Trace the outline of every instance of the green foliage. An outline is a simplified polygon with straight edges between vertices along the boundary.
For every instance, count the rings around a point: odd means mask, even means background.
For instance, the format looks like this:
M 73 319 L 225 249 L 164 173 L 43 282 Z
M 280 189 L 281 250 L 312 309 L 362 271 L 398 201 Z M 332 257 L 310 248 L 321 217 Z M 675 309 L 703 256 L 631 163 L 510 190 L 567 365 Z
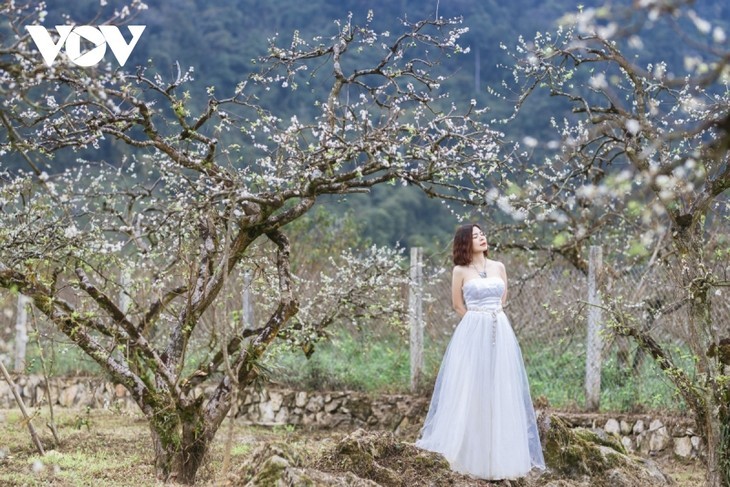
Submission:
M 671 410 L 686 411 L 686 405 L 677 392 L 675 387 L 649 358 L 643 360 L 637 371 L 632 373 L 631 368 L 621 364 L 618 355 L 614 353 L 605 360 L 601 380 L 601 408 L 608 411 L 665 410 Z
M 653 362 L 648 358 L 644 359 L 636 371 L 632 371 L 631 365 L 622 363 L 617 352 L 613 351 L 604 360 L 602 369 L 600 406 L 602 410 L 609 411 L 631 412 L 647 410 L 674 410 L 685 411 L 686 405 L 676 394 L 675 388 Z M 559 409 L 582 409 L 585 403 L 585 351 L 582 345 L 566 347 L 558 354 L 559 347 L 541 345 L 522 349 L 533 398 L 542 396 L 546 398 L 552 407 Z
M 100 366 L 90 357 L 75 345 L 62 342 L 57 342 L 52 339 L 42 339 L 42 343 L 47 364 L 49 376 L 90 375 L 98 375 L 102 372 Z M 30 374 L 42 374 L 42 369 L 37 341 L 33 341 L 28 343 L 26 354 L 26 372 Z
M 357 335 L 341 329 L 330 340 L 320 346 L 308 360 L 300 350 L 292 350 L 282 344 L 271 348 L 267 356 L 268 365 L 273 369 L 272 380 L 290 385 L 314 389 L 346 389 L 373 392 L 390 392 L 407 389 L 409 381 L 409 358 L 407 344 L 401 336 L 395 336 L 376 338 L 366 331 Z
M 523 349 L 523 355 L 533 398 L 543 396 L 548 399 L 550 405 L 556 408 L 581 408 L 584 401 L 585 354 L 573 347 L 568 347 L 561 353 L 556 353 L 557 347 L 547 347 L 542 345 Z
M 92 424 L 91 415 L 91 410 L 90 406 L 87 406 L 82 414 L 82 412 L 77 413 L 74 419 L 73 423 L 74 429 L 81 430 L 84 426 L 90 432 Z

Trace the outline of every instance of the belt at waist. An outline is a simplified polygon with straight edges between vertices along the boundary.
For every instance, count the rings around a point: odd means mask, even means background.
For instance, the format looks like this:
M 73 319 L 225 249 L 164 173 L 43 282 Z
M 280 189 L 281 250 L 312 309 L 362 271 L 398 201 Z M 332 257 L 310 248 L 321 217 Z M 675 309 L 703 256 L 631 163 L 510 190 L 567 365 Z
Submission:
M 495 315 L 498 313 L 503 312 L 503 308 L 500 306 L 496 306 L 498 307 L 469 307 L 466 311 L 472 312 L 476 312 L 491 313 Z

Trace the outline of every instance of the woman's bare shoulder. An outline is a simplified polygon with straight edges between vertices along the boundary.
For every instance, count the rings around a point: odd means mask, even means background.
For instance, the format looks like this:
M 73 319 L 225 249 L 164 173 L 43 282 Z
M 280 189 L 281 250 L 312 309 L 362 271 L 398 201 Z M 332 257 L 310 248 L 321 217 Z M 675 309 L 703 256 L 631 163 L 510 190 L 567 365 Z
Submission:
M 456 265 L 455 265 L 453 269 L 453 276 L 462 276 L 466 274 L 469 269 L 468 266 Z

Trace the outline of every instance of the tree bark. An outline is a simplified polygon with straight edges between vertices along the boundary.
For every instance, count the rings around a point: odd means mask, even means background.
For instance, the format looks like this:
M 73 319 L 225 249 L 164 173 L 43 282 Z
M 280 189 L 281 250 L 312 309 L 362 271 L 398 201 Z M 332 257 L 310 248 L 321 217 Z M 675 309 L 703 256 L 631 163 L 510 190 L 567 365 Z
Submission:
M 165 482 L 175 482 L 186 485 L 194 485 L 197 473 L 205 458 L 211 441 L 215 433 L 206 428 L 200 404 L 196 404 L 185 411 L 177 409 L 173 412 L 157 411 L 150 420 L 151 434 L 155 457 L 155 467 L 157 478 Z
M 674 242 L 680 254 L 681 273 L 684 287 L 689 291 L 689 320 L 688 341 L 691 349 L 697 360 L 697 371 L 704 384 L 703 391 L 704 415 L 695 411 L 699 428 L 705 438 L 706 446 L 706 478 L 708 487 L 730 487 L 730 466 L 727 461 L 729 454 L 727 424 L 722 421 L 727 419 L 728 396 L 729 388 L 725 382 L 717 379 L 722 373 L 722 365 L 717 358 L 710 357 L 708 347 L 718 344 L 719 340 L 713 325 L 710 292 L 710 273 L 705 269 L 703 256 L 704 242 L 700 221 L 697 217 L 684 219 L 684 215 L 679 215 L 674 221 L 679 230 L 674 233 Z

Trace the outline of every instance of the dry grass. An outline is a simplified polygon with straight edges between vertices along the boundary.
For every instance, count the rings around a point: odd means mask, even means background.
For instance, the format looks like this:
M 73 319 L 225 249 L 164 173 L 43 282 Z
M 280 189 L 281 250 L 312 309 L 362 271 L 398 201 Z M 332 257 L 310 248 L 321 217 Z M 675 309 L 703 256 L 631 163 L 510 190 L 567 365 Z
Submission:
M 19 413 L 13 410 L 0 410 L 0 486 L 48 485 L 59 486 L 150 486 L 165 485 L 155 479 L 152 448 L 146 421 L 140 415 L 99 410 L 61 410 L 57 419 L 61 445 L 54 448 L 51 432 L 46 427 L 47 416 L 43 414 L 32 421 L 39 432 L 47 452 L 43 458 L 38 454 L 31 442 L 27 428 Z M 221 470 L 225 433 L 221 431 L 208 461 L 199 473 L 200 485 L 214 485 Z M 255 428 L 247 428 L 248 432 L 236 431 L 237 440 L 232 449 L 233 462 L 240 461 L 250 450 L 252 446 L 249 442 L 259 441 L 259 437 L 277 433 L 264 431 L 257 435 Z
M 53 449 L 51 432 L 46 427 L 47 415 L 44 411 L 32 421 L 48 451 L 45 457 L 40 457 L 31 443 L 27 428 L 16 410 L 0 410 L 0 486 L 132 486 L 139 487 L 164 485 L 155 478 L 150 439 L 145 419 L 137 414 L 99 410 L 59 410 L 57 422 L 62 444 Z M 299 444 L 315 457 L 321 446 L 332 443 L 333 439 L 344 434 L 323 431 L 303 432 L 290 427 L 254 427 L 234 424 L 231 464 L 233 471 L 251 456 L 256 447 L 264 443 L 282 442 Z M 207 486 L 221 485 L 227 477 L 222 471 L 224 447 L 229 425 L 226 421 L 220 430 L 207 461 L 199 472 L 199 484 Z M 657 459 L 663 469 L 674 478 L 678 487 L 691 487 L 703 485 L 703 469 L 698 463 L 678 462 L 666 457 Z

